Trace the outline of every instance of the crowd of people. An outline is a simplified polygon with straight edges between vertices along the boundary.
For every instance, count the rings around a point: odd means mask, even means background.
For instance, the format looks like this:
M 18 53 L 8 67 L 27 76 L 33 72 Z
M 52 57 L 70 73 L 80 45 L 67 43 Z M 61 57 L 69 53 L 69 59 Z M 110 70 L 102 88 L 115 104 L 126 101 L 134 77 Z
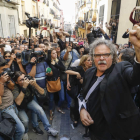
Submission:
M 100 33 L 91 31 L 93 25 L 89 24 L 87 30 L 87 39 L 76 37 L 74 40 L 69 33 L 65 32 L 61 29 L 57 30 L 57 32 L 53 31 L 52 35 L 48 29 L 49 37 L 43 37 L 41 30 L 39 35 L 33 36 L 31 38 L 18 34 L 12 38 L 0 38 L 0 123 L 0 140 L 7 140 L 12 138 L 15 140 L 28 140 L 29 120 L 32 122 L 32 128 L 35 133 L 42 136 L 44 133 L 39 126 L 40 121 L 43 123 L 44 129 L 48 134 L 55 137 L 60 133 L 52 127 L 49 121 L 52 121 L 54 117 L 54 107 L 60 113 L 65 115 L 64 106 L 65 101 L 67 108 L 70 112 L 70 117 L 73 122 L 73 126 L 77 128 L 80 118 L 86 130 L 86 134 L 83 136 L 89 136 L 93 140 L 95 138 L 99 140 L 127 140 L 131 139 L 140 140 L 140 117 L 139 113 L 140 101 L 140 79 L 139 81 L 140 73 L 140 26 L 135 24 L 132 30 L 127 30 L 122 37 L 125 38 L 129 38 L 129 42 L 123 45 L 115 44 L 113 39 L 115 39 L 118 24 L 118 20 L 111 20 L 108 26 L 106 22 L 106 26 L 110 31 L 110 35 L 107 35 L 103 29 L 99 27 Z M 49 120 L 47 117 L 43 105 L 47 105 L 49 109 Z M 31 119 L 28 118 L 28 109 L 31 113 Z M 102 33 L 102 38 L 98 37 Z

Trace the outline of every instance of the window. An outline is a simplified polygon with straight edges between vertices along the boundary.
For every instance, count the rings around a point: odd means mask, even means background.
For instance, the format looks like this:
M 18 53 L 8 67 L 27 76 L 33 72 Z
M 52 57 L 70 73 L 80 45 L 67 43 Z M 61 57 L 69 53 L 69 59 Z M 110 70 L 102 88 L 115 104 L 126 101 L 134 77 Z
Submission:
M 2 25 L 1 14 L 0 16 L 0 37 L 3 37 L 3 32 Z
M 104 14 L 104 5 L 102 5 L 101 7 L 100 5 L 99 18 L 99 23 L 102 27 L 103 26 Z
M 139 18 L 140 18 L 139 14 L 140 16 L 140 10 L 136 10 L 135 13 L 135 20 L 138 21 L 140 20 Z M 140 0 L 137 0 L 137 2 L 136 6 L 140 6 Z
M 114 19 L 119 19 L 120 12 L 121 0 L 113 0 L 112 3 L 111 17 Z
M 112 21 L 109 22 L 112 23 L 110 22 L 115 23 L 116 23 L 116 27 L 115 31 L 111 32 L 113 33 L 112 37 L 113 35 L 113 43 L 116 43 L 118 30 L 119 22 L 120 9 L 121 5 L 121 0 L 113 0 L 112 2 L 112 6 L 111 15 Z
M 10 15 L 8 16 L 9 18 L 9 25 L 10 37 L 15 37 L 16 32 L 15 27 L 15 20 L 14 15 Z

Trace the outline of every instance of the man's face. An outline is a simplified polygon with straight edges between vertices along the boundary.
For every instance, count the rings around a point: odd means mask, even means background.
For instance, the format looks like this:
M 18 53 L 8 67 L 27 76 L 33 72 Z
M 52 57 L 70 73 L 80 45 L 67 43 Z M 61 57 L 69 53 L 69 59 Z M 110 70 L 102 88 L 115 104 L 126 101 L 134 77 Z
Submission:
M 45 45 L 44 44 L 40 44 L 39 47 L 40 49 L 41 47 L 41 50 L 45 52 Z
M 94 55 L 93 59 L 96 67 L 97 67 L 97 71 L 101 72 L 105 72 L 112 64 L 112 57 L 110 49 L 105 45 L 99 45 L 99 46 L 95 48 Z
M 129 45 L 126 44 L 122 47 L 126 48 L 129 48 Z
M 21 76 L 19 76 L 16 82 L 16 84 L 18 84 L 21 88 L 23 85 L 23 84 L 25 76 L 23 73 Z
M 16 44 L 19 45 L 19 41 L 17 41 Z
M 28 47 L 29 46 L 25 45 L 25 49 L 28 49 Z
M 24 45 L 20 45 L 20 50 L 23 51 L 24 51 L 25 47 Z

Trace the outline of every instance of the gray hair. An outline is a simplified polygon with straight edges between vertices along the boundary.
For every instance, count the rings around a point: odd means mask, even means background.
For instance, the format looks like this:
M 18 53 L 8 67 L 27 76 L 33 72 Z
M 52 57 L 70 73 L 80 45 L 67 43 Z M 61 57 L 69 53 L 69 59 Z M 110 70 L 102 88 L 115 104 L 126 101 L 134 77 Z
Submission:
M 112 62 L 114 65 L 117 61 L 117 59 L 118 55 L 117 57 L 117 52 L 116 48 L 114 44 L 112 44 L 112 42 L 108 40 L 98 39 L 97 39 L 91 44 L 90 45 L 90 54 L 92 58 L 93 59 L 95 48 L 96 48 L 100 45 L 105 45 L 110 49 L 113 60 Z

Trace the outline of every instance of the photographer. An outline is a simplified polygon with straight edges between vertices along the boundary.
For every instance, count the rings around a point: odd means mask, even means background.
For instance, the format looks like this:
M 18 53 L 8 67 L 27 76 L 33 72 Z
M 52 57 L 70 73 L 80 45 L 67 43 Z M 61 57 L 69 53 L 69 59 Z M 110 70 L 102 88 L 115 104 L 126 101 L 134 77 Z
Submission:
M 40 63 L 40 61 L 37 62 L 37 60 L 39 57 L 43 57 L 42 56 L 38 56 L 36 57 L 32 57 L 29 64 L 26 66 L 26 70 L 27 74 L 31 76 L 36 79 L 37 84 L 42 88 L 46 88 L 46 69 L 48 66 L 48 65 L 43 59 Z M 40 48 L 35 48 L 35 52 L 39 52 L 43 50 Z
M 13 61 L 11 65 L 11 69 L 13 72 L 18 71 L 20 71 L 24 73 L 25 75 L 26 73 L 23 67 L 21 57 L 21 50 L 18 48 L 14 48 L 12 51 L 12 53 L 16 55 L 16 56 L 17 57 L 12 60 L 12 59 L 10 60 Z
M 97 27 L 96 31 L 94 28 L 92 32 L 91 31 L 91 30 L 93 27 L 90 23 L 87 28 L 87 37 L 89 46 L 96 38 L 99 38 L 103 36 L 101 35 L 103 35 L 105 39 L 110 40 L 110 39 L 103 29 L 101 27 Z
M 23 123 L 25 127 L 25 131 L 27 134 L 28 128 L 28 117 L 25 111 L 26 107 L 27 108 L 33 112 L 38 115 L 39 119 L 43 122 L 44 128 L 47 132 L 49 134 L 53 136 L 56 136 L 58 133 L 59 132 L 50 127 L 50 125 L 45 113 L 41 106 L 33 99 L 35 90 L 37 90 L 38 93 L 43 95 L 44 93 L 44 89 L 42 88 L 37 84 L 35 79 L 28 79 L 22 72 L 18 71 L 15 74 L 14 80 L 16 84 L 13 91 L 12 91 L 14 98 L 15 102 L 19 108 L 19 116 Z M 34 131 L 39 134 L 43 134 L 40 129 L 38 125 L 37 119 L 33 118 L 32 119 L 33 131 Z
M 0 59 L 0 75 L 1 73 L 0 80 L 0 95 L 2 99 L 2 103 L 0 105 L 0 109 L 2 110 L 2 114 L 4 112 L 12 116 L 16 123 L 16 130 L 14 136 L 14 140 L 22 140 L 23 135 L 25 131 L 24 127 L 22 123 L 18 117 L 17 115 L 18 113 L 17 109 L 13 101 L 13 95 L 11 91 L 12 88 L 13 90 L 13 85 L 9 79 L 10 79 L 8 74 L 4 72 L 7 67 L 6 63 L 6 59 L 5 61 L 1 56 Z

